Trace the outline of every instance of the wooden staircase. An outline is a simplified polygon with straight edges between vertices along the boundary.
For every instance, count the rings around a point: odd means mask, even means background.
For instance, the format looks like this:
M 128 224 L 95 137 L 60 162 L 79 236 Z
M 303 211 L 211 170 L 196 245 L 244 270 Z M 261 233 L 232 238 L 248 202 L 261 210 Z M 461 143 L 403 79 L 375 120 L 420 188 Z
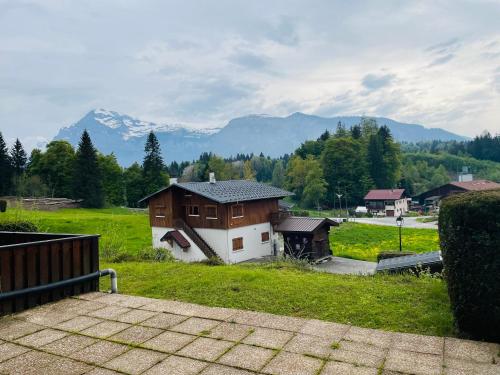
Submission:
M 222 259 L 219 256 L 198 233 L 183 220 L 179 218 L 174 221 L 174 226 L 176 229 L 184 231 L 189 238 L 198 246 L 207 258 L 216 258 L 220 260 Z

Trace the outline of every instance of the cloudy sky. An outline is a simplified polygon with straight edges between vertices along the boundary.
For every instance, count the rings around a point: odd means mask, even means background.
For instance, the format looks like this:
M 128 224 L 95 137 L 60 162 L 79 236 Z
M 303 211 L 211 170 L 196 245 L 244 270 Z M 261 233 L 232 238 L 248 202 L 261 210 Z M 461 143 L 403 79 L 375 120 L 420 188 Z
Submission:
M 500 1 L 433 0 L 429 1 L 248 1 L 224 0 L 202 1 L 99 0 L 50 1 L 0 0 L 0 130 L 8 140 L 19 137 L 30 147 L 39 141 L 53 137 L 61 127 L 75 122 L 91 109 L 105 108 L 150 121 L 183 124 L 196 127 L 222 126 L 233 117 L 256 113 L 284 116 L 297 111 L 325 116 L 344 115 L 376 115 L 432 127 L 441 127 L 457 133 L 472 136 L 484 130 L 500 133 Z

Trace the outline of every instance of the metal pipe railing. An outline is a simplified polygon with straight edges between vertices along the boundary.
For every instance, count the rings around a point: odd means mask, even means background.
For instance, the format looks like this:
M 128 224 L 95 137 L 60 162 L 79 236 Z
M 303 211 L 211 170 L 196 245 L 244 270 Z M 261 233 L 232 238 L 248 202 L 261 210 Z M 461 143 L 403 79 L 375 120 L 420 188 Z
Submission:
M 47 292 L 55 289 L 67 287 L 100 278 L 101 277 L 109 275 L 111 279 L 111 293 L 118 293 L 117 278 L 117 274 L 115 270 L 111 269 L 104 269 L 86 275 L 42 285 L 1 293 L 0 294 L 0 301 L 21 297 L 32 294 L 37 294 Z

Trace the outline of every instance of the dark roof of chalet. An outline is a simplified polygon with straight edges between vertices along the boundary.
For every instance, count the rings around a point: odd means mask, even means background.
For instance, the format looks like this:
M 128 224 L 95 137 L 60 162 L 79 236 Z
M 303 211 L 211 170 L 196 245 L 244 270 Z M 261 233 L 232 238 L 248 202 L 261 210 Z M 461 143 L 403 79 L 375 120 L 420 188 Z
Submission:
M 140 202 L 146 201 L 150 198 L 172 187 L 176 187 L 197 194 L 214 201 L 221 203 L 241 202 L 248 201 L 265 199 L 280 198 L 293 195 L 293 193 L 270 185 L 248 180 L 229 180 L 225 181 L 217 181 L 212 183 L 208 182 L 195 182 L 175 183 L 152 194 L 142 199 Z
M 396 200 L 401 199 L 404 195 L 405 189 L 375 189 L 369 191 L 364 198 L 366 200 Z
M 292 209 L 295 205 L 294 203 L 285 201 L 283 200 L 279 200 L 278 203 L 280 208 L 282 208 L 288 210 Z
M 171 239 L 173 239 L 181 248 L 185 249 L 190 247 L 190 243 L 189 242 L 182 234 L 182 233 L 177 230 L 171 230 L 173 231 L 169 231 L 159 240 L 161 241 L 165 241 Z
M 275 230 L 279 232 L 312 232 L 318 228 L 326 223 L 332 226 L 338 226 L 339 224 L 331 219 L 325 218 L 301 217 L 296 217 L 292 216 L 285 219 L 279 224 L 277 226 Z
M 471 181 L 457 182 L 458 181 L 450 182 L 449 184 L 463 189 L 469 191 L 480 191 L 498 189 L 500 188 L 500 184 L 487 180 L 475 180 Z

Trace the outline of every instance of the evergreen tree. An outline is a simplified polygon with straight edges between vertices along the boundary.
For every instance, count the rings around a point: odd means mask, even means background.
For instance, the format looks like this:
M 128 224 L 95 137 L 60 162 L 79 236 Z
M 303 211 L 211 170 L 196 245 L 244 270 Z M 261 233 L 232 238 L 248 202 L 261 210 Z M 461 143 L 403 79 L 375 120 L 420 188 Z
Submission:
M 276 187 L 282 188 L 285 182 L 285 171 L 282 160 L 277 160 L 275 163 L 273 170 L 271 184 Z
M 45 153 L 39 153 L 35 151 L 29 164 L 29 171 L 30 175 L 39 175 L 44 183 L 48 188 L 50 197 L 72 197 L 74 184 L 73 179 L 74 174 L 75 152 L 72 146 L 68 141 L 58 140 L 49 143 L 46 147 Z
M 73 180 L 74 184 L 74 197 L 78 199 L 83 199 L 82 206 L 86 207 L 99 208 L 104 205 L 104 196 L 102 186 L 102 182 L 101 171 L 98 163 L 97 152 L 93 145 L 88 133 L 85 129 L 81 137 L 75 159 Z
M 151 131 L 148 136 L 145 146 L 145 156 L 142 167 L 143 171 L 144 195 L 148 195 L 168 185 L 169 183 L 169 175 L 163 171 L 165 170 L 163 159 L 161 154 L 160 145 L 157 138 L 153 132 Z M 209 157 L 208 155 L 207 162 Z
M 28 160 L 27 155 L 19 139 L 17 139 L 12 147 L 10 155 L 14 174 L 17 177 L 21 176 L 24 172 L 26 167 L 27 161 Z
M 124 173 L 125 193 L 127 203 L 128 207 L 138 207 L 138 201 L 143 198 L 143 174 L 142 167 L 136 162 L 129 167 L 125 169 Z
M 11 187 L 12 167 L 9 152 L 8 154 L 8 149 L 4 140 L 1 131 L 0 134 L 0 195 L 9 195 Z
M 361 126 L 359 125 L 355 125 L 351 127 L 350 131 L 351 133 L 351 137 L 354 139 L 359 139 L 362 137 L 362 133 Z
M 102 178 L 102 183 L 105 203 L 114 206 L 120 206 L 125 203 L 124 180 L 122 167 L 118 163 L 115 155 L 112 153 L 109 155 L 98 154 L 98 162 Z

